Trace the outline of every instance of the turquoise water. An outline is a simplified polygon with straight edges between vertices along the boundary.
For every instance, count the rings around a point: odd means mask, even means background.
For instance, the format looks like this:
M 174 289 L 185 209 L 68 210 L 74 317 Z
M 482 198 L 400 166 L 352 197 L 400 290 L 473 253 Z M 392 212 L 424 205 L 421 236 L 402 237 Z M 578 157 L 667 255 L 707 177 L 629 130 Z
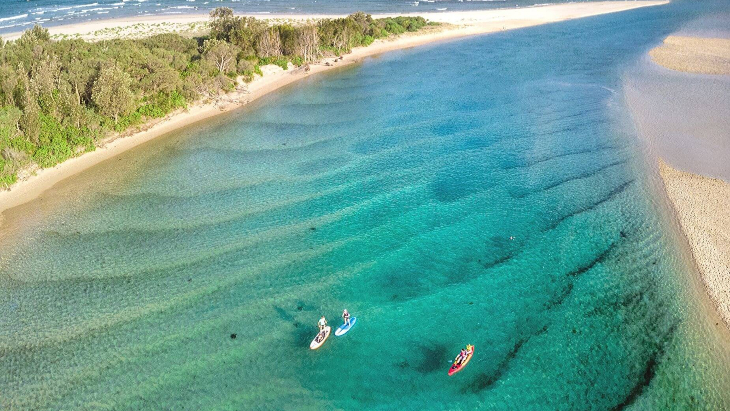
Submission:
M 272 410 L 385 409 L 728 409 L 730 405 L 730 337 L 707 303 L 661 199 L 621 96 L 622 71 L 697 11 L 687 5 L 674 5 L 515 31 L 387 54 L 335 73 L 313 77 L 240 110 L 143 145 L 55 187 L 38 200 L 5 213 L 0 246 L 0 409 L 268 409 Z M 331 337 L 319 351 L 308 350 L 321 314 L 336 326 L 343 307 L 359 318 L 357 326 L 343 338 Z M 467 342 L 476 345 L 475 357 L 461 374 L 446 376 L 451 360 Z

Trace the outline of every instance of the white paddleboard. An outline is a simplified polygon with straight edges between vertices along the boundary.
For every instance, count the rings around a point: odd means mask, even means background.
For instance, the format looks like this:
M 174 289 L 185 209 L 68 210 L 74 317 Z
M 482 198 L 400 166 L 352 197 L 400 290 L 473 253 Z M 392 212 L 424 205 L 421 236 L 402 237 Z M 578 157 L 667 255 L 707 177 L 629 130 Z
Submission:
M 355 317 L 351 317 L 349 325 L 343 323 L 340 327 L 339 326 L 335 332 L 335 335 L 339 337 L 344 335 L 355 325 L 357 318 Z
M 322 331 L 318 333 L 314 340 L 312 341 L 310 345 L 310 349 L 314 350 L 322 346 L 326 340 L 329 336 L 331 331 L 331 327 L 330 326 L 326 326 Z

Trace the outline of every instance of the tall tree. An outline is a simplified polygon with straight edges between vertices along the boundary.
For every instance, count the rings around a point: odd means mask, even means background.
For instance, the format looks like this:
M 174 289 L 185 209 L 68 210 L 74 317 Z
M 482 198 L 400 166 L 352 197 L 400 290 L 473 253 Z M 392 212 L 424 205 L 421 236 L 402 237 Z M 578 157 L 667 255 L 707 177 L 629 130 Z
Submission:
M 23 76 L 19 76 L 14 95 L 14 99 L 19 103 L 19 108 L 23 111 L 19 123 L 19 127 L 27 139 L 35 144 L 39 143 L 40 125 L 40 110 L 38 103 L 33 94 L 27 77 Z M 18 72 L 25 73 L 25 69 L 22 64 L 18 64 Z
M 238 17 L 235 22 L 232 30 L 230 34 L 230 42 L 239 47 L 245 56 L 251 56 L 256 54 L 256 41 L 260 34 L 267 29 L 267 24 L 252 17 Z
M 130 89 L 131 79 L 129 75 L 114 65 L 110 65 L 101 69 L 98 77 L 94 83 L 92 90 L 92 99 L 98 108 L 101 114 L 114 118 L 114 122 L 118 122 L 119 116 L 127 114 L 134 108 L 134 96 Z
M 210 37 L 214 39 L 229 41 L 231 32 L 236 19 L 233 15 L 233 10 L 226 7 L 220 7 L 210 11 L 210 19 L 209 25 L 211 29 L 210 32 Z
M 233 66 L 237 52 L 236 48 L 227 42 L 213 39 L 205 41 L 203 46 L 205 59 L 217 69 L 219 74 L 229 72 Z
M 270 28 L 265 30 L 259 35 L 256 48 L 260 57 L 277 57 L 282 55 L 282 47 L 278 29 Z
M 305 62 L 311 62 L 316 61 L 319 57 L 319 37 L 317 27 L 311 24 L 299 28 L 297 39 L 297 54 L 301 56 Z
M 71 86 L 79 104 L 90 101 L 88 92 L 89 86 L 96 73 L 96 69 L 88 65 L 82 60 L 78 58 L 74 58 L 65 66 L 67 81 Z
M 54 92 L 59 86 L 58 82 L 60 73 L 58 58 L 54 55 L 45 55 L 33 65 L 31 72 L 31 85 L 35 96 L 44 112 L 53 112 L 56 108 L 56 103 L 54 99 Z
M 16 101 L 14 97 L 18 81 L 18 75 L 15 70 L 13 70 L 11 66 L 5 64 L 0 66 L 0 105 L 16 105 Z
M 296 54 L 297 50 L 297 30 L 291 25 L 286 24 L 284 25 L 280 25 L 277 27 L 279 34 L 281 45 L 281 54 L 290 56 Z

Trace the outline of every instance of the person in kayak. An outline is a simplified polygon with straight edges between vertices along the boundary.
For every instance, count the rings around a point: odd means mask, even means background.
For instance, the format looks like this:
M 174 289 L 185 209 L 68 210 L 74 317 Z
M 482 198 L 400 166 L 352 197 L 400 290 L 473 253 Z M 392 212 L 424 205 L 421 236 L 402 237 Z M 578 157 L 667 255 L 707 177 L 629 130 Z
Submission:
M 323 331 L 327 325 L 327 322 L 324 316 L 322 316 L 319 321 L 318 324 L 320 332 L 321 331 Z
M 460 352 L 459 357 L 457 363 L 460 364 L 465 360 L 468 354 L 467 353 L 466 349 L 462 348 Z
M 345 324 L 349 326 L 350 324 L 350 315 L 346 308 L 344 310 L 342 316 L 343 319 Z
M 459 357 L 458 364 L 462 364 L 472 352 L 471 346 L 467 344 L 467 347 L 462 349 L 459 355 Z

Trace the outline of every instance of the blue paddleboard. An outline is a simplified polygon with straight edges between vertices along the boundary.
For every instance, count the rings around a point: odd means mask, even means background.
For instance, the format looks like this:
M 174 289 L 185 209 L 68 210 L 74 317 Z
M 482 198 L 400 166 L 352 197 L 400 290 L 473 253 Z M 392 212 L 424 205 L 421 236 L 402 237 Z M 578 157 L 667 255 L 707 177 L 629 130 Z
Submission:
M 346 334 L 355 324 L 357 319 L 355 318 L 357 317 L 352 317 L 350 321 L 349 325 L 345 324 L 342 324 L 335 332 L 335 336 L 342 336 Z

